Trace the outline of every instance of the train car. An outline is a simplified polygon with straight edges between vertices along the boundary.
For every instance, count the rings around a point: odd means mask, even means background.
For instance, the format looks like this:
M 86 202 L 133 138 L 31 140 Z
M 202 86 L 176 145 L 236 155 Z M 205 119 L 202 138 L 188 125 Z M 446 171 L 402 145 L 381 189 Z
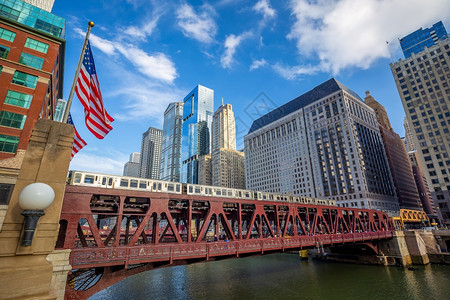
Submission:
M 75 185 L 95 187 L 106 188 L 125 189 L 144 190 L 154 192 L 174 193 L 178 194 L 182 193 L 181 183 L 175 182 L 170 182 L 150 179 L 103 174 L 80 171 L 70 171 L 68 178 L 68 185 Z
M 221 187 L 209 186 L 194 184 L 174 182 L 134 177 L 122 176 L 80 171 L 70 171 L 67 182 L 70 185 L 76 185 L 105 188 L 128 189 L 156 192 L 206 196 L 207 197 L 222 197 L 240 199 L 297 203 L 323 205 L 336 206 L 336 200 L 316 199 L 308 197 L 287 195 L 283 194 L 277 194 L 265 192 Z

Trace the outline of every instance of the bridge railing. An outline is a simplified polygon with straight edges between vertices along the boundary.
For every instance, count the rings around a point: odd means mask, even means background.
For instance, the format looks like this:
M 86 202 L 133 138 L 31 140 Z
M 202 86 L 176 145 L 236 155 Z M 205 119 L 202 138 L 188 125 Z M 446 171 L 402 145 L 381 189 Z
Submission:
M 71 256 L 71 264 L 74 269 L 81 268 L 90 268 L 98 266 L 130 265 L 154 262 L 168 261 L 170 263 L 175 260 L 192 259 L 197 259 L 202 258 L 206 260 L 216 256 L 238 256 L 249 253 L 263 253 L 269 251 L 280 251 L 307 248 L 321 247 L 339 244 L 362 242 L 366 241 L 384 239 L 392 237 L 392 231 L 379 232 L 351 233 L 346 234 L 330 235 L 306 236 L 283 238 L 254 239 L 235 241 L 221 242 L 181 244 L 147 245 L 125 246 L 102 248 L 79 248 L 73 249 Z

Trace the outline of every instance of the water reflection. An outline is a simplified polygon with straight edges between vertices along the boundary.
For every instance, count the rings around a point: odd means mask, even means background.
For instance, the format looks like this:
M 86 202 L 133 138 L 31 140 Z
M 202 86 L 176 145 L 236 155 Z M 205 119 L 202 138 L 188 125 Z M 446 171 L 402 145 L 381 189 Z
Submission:
M 272 254 L 263 256 L 234 259 L 158 269 L 136 275 L 128 278 L 107 289 L 96 294 L 90 299 L 236 299 L 384 299 L 447 299 L 450 294 L 450 267 L 437 265 L 419 267 L 417 271 L 411 271 L 403 268 L 346 264 L 316 261 L 301 261 L 296 254 Z

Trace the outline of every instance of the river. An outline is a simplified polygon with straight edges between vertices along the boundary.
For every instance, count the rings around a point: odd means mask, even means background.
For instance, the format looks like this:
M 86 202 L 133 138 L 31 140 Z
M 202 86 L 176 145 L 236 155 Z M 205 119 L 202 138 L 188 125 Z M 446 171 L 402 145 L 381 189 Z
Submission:
M 89 298 L 94 300 L 105 299 L 246 299 L 408 299 L 450 299 L 450 266 L 438 265 L 417 266 L 415 271 L 397 267 L 346 264 L 342 263 L 311 260 L 301 260 L 297 254 L 285 253 L 201 263 L 158 269 L 131 276 Z

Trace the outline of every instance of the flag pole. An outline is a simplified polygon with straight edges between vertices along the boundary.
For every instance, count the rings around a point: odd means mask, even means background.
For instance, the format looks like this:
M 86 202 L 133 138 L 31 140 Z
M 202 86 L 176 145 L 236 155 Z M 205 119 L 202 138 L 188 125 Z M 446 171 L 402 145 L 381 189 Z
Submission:
M 91 29 L 94 27 L 94 22 L 90 21 L 88 23 L 88 27 L 86 33 L 86 35 L 82 49 L 78 63 L 74 78 L 67 103 L 63 120 L 63 123 L 66 123 L 67 121 L 71 106 L 76 84 L 80 71 L 85 51 L 88 41 Z

